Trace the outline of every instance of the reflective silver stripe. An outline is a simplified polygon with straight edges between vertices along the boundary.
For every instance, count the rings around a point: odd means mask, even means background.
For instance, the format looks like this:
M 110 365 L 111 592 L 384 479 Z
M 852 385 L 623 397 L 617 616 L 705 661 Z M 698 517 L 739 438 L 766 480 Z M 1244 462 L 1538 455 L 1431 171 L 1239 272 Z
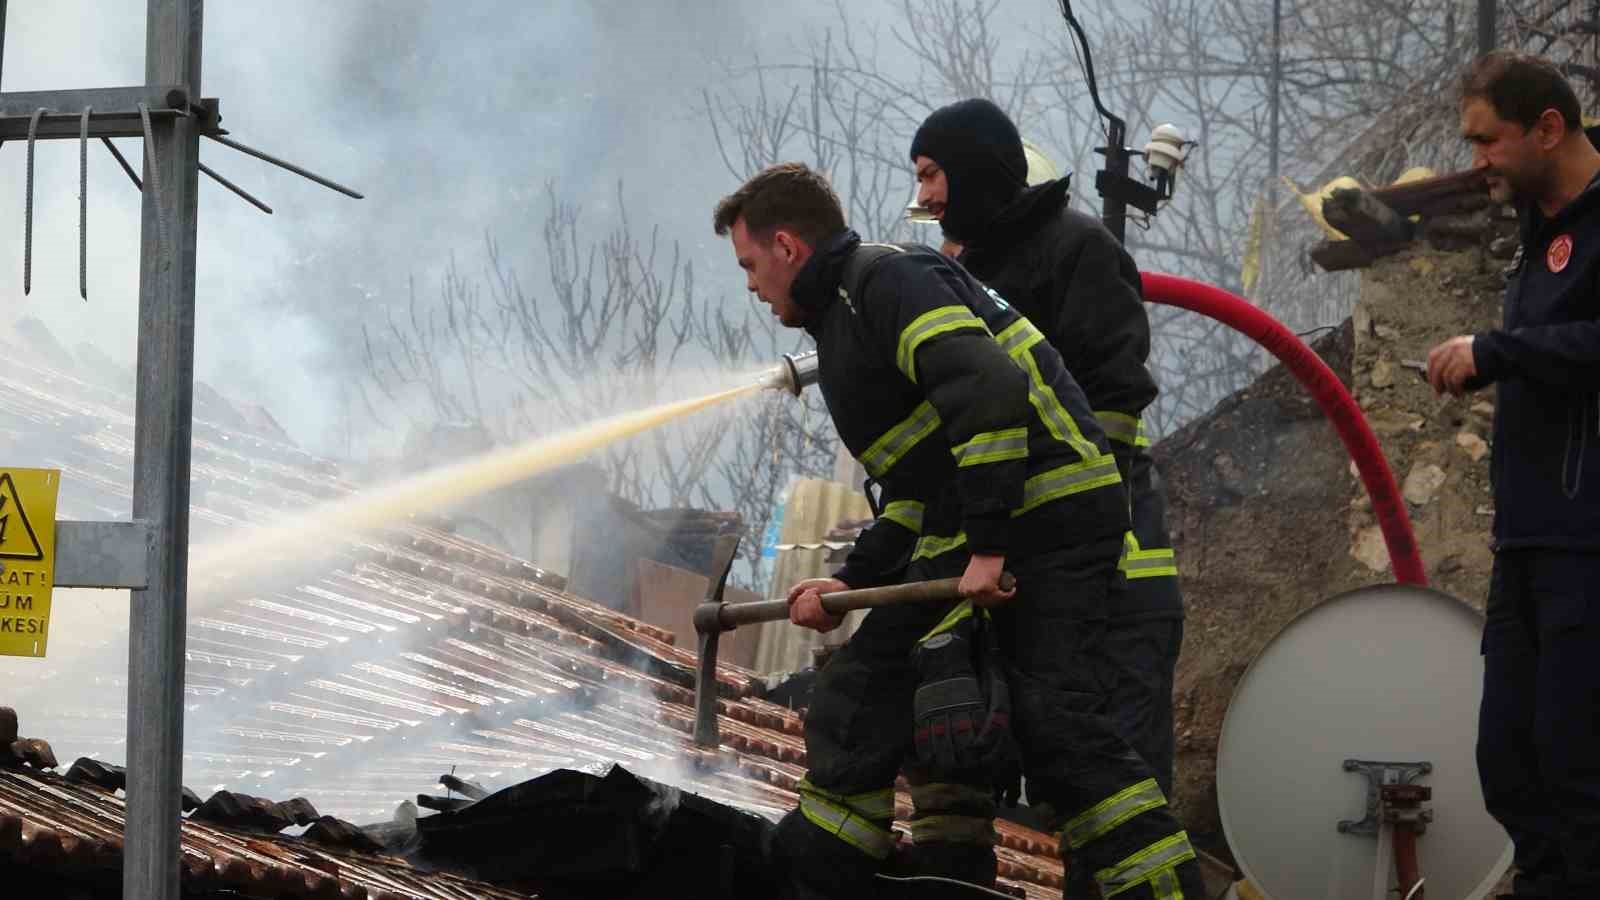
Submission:
M 963 600 L 955 607 L 936 625 L 928 632 L 919 639 L 918 643 L 922 643 L 935 636 L 954 627 L 962 621 L 972 616 L 975 611 L 970 600 Z
M 869 819 L 891 819 L 895 813 L 894 800 L 894 788 L 889 788 L 852 795 L 845 795 L 820 788 L 803 778 L 797 788 L 798 793 L 812 795 L 829 801 L 859 815 Z
M 930 433 L 940 425 L 940 418 L 931 404 L 925 401 L 913 410 L 907 418 L 891 428 L 876 440 L 861 456 L 861 462 L 871 476 L 880 477 L 888 473 L 893 466 Z
M 980 433 L 967 442 L 953 448 L 951 452 L 956 457 L 958 468 L 1008 460 L 1026 459 L 1028 451 L 1028 434 L 1026 426 L 998 431 Z
M 915 355 L 920 344 L 940 334 L 963 329 L 979 330 L 987 334 L 987 327 L 966 306 L 952 305 L 937 308 L 918 317 L 901 332 L 898 345 L 897 364 L 900 369 L 911 381 L 916 382 Z
M 1071 847 L 1078 848 L 1106 834 L 1118 826 L 1141 813 L 1166 805 L 1166 799 L 1154 778 L 1136 784 L 1097 804 L 1068 822 L 1063 828 L 1063 834 Z
M 894 842 L 888 829 L 877 826 L 847 808 L 810 793 L 802 793 L 800 799 L 800 809 L 803 816 L 814 825 L 853 846 L 875 859 L 885 859 L 892 851 Z
M 1073 447 L 1083 459 L 1088 460 L 1103 455 L 1095 444 L 1083 436 L 1076 421 L 1060 401 L 1051 386 L 1046 383 L 1032 354 L 1025 352 L 1016 357 L 1017 362 L 1029 375 L 1029 400 L 1056 439 Z
M 1140 418 L 1114 411 L 1095 411 L 1094 414 L 1107 438 L 1128 445 L 1138 447 L 1148 447 L 1151 443 L 1145 434 L 1143 422 Z
M 1154 879 L 1160 874 L 1197 857 L 1185 832 L 1181 832 L 1151 845 L 1114 866 L 1096 872 L 1095 877 L 1101 888 L 1102 898 L 1109 898 Z
M 1169 869 L 1158 873 L 1150 880 L 1154 900 L 1184 900 L 1185 896 L 1182 891 L 1180 882 L 1173 870 Z
M 896 523 L 916 534 L 921 534 L 924 512 L 924 504 L 917 501 L 893 501 L 885 507 L 880 518 Z
M 1046 503 L 1062 497 L 1104 486 L 1118 484 L 1121 480 L 1114 457 L 1102 455 L 1096 458 L 1056 468 L 1025 480 L 1023 506 L 1012 513 L 1013 517 L 1022 515 Z
M 911 557 L 912 561 L 924 558 L 932 558 L 965 546 L 967 537 L 963 531 L 953 536 L 923 535 L 916 544 Z
M 1051 387 L 1046 384 L 1036 362 L 1028 351 L 1045 336 L 1025 318 L 1020 318 L 995 336 L 1001 346 L 1030 377 L 1029 399 L 1051 433 L 1057 440 L 1070 445 L 1086 460 L 1100 455 L 1098 448 L 1083 436 L 1076 422 L 1063 406 Z
M 1170 549 L 1154 549 L 1126 552 L 1119 565 L 1126 577 L 1131 579 L 1170 576 L 1178 575 L 1174 551 Z
M 1043 335 L 1025 318 L 1019 318 L 1016 322 L 1002 330 L 996 337 L 1003 350 L 1014 359 L 1043 339 Z

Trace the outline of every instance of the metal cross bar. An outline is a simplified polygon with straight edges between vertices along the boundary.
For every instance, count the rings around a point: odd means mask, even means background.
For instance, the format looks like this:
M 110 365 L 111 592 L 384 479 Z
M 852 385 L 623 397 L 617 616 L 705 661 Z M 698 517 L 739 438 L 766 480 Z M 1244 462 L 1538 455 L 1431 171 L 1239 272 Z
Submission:
M 53 586 L 63 588 L 119 588 L 142 590 L 149 586 L 149 560 L 154 547 L 154 532 L 149 522 L 142 521 L 122 522 L 58 520 L 55 524 L 56 567 L 53 576 Z
M 165 85 L 159 86 L 28 92 L 0 92 L 0 141 L 26 138 L 29 119 L 38 111 L 43 109 L 36 135 L 38 139 L 80 139 L 80 117 L 85 108 L 93 108 L 89 130 L 91 137 L 143 136 L 138 107 L 142 102 L 156 119 L 191 115 L 190 93 L 183 86 Z
M 263 212 L 270 215 L 274 212 L 270 207 L 203 163 L 197 163 L 198 167 L 201 172 Z
M 102 142 L 132 181 L 136 188 L 142 190 L 142 182 L 127 160 L 109 138 L 101 138 Z
M 285 169 L 331 189 L 356 199 L 363 199 L 363 195 L 355 191 L 298 166 L 215 133 L 208 133 L 204 135 L 221 144 Z

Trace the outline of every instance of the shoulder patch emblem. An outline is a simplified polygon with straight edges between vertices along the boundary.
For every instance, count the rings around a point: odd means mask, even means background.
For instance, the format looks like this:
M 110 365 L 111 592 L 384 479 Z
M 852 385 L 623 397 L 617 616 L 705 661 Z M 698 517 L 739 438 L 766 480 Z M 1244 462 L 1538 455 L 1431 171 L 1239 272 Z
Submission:
M 1569 262 L 1573 251 L 1573 237 L 1569 234 L 1562 234 L 1552 241 L 1547 251 L 1547 266 L 1552 273 L 1559 273 L 1565 269 Z

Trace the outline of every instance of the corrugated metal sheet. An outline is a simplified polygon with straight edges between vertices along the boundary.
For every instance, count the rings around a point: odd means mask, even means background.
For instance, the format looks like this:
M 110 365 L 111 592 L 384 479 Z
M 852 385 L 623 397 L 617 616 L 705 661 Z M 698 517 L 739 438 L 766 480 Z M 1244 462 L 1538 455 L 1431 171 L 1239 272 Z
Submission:
M 492 548 L 415 524 L 355 542 L 314 572 L 287 569 L 266 583 L 195 585 L 189 622 L 184 780 L 202 796 L 223 788 L 263 798 L 309 797 L 324 812 L 356 822 L 388 821 L 399 800 L 438 791 L 441 772 L 500 788 L 550 771 L 619 761 L 644 774 L 774 819 L 795 805 L 794 787 L 804 772 L 804 745 L 799 715 L 756 698 L 762 680 L 754 672 L 725 665 L 719 673 L 723 746 L 713 753 L 692 745 L 694 648 L 676 645 L 673 633 L 563 592 L 538 567 Z M 107 390 L 31 363 L 0 372 L 0 434 L 49 434 L 47 458 L 27 462 L 63 467 L 63 516 L 126 516 L 132 424 Z M 124 757 L 125 643 L 99 634 L 73 656 L 69 636 L 56 632 L 49 659 L 0 664 L 28 733 L 50 738 L 63 760 L 84 755 L 117 763 Z M 208 487 L 196 499 L 196 529 L 233 527 L 353 490 L 326 463 L 264 438 L 197 423 L 196 467 Z M 821 542 L 836 523 L 869 515 L 858 489 L 816 480 L 797 484 L 786 512 L 782 543 Z M 1036 887 L 1060 882 L 1050 837 L 1002 829 L 1006 875 Z M 790 670 L 808 662 L 813 633 L 778 626 L 767 655 Z M 25 807 L 49 820 L 57 786 L 31 775 L 11 795 L 15 819 Z M 799 550 L 781 560 L 775 585 L 827 572 L 826 563 Z M 205 846 L 208 832 L 195 822 L 185 833 Z
M 842 521 L 871 518 L 871 510 L 861 490 L 837 482 L 818 479 L 799 480 L 791 487 L 785 506 L 779 544 L 789 548 L 779 550 L 768 591 L 769 598 L 784 598 L 790 586 L 804 579 L 829 576 L 838 566 L 827 561 L 831 550 L 821 544 L 830 531 Z M 755 669 L 765 673 L 792 672 L 811 666 L 815 648 L 842 644 L 859 624 L 864 613 L 857 612 L 847 617 L 844 625 L 826 635 L 780 623 L 763 624 L 757 649 Z

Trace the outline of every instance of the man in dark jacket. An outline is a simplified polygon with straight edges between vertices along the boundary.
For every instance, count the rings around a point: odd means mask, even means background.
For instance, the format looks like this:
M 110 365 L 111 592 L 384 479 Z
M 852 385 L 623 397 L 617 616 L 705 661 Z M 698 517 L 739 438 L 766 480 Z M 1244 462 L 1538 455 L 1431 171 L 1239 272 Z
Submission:
M 1508 278 L 1502 329 L 1451 339 L 1430 351 L 1427 375 L 1437 391 L 1458 396 L 1492 383 L 1497 386 L 1491 473 L 1495 502 L 1493 545 L 1495 553 L 1483 646 L 1486 669 L 1479 725 L 1478 760 L 1486 807 L 1512 836 L 1517 870 L 1514 898 L 1600 898 L 1600 155 L 1584 134 L 1577 96 L 1556 68 L 1534 57 L 1493 52 L 1472 65 L 1464 79 L 1460 110 L 1463 135 L 1473 145 L 1475 165 L 1486 169 L 1492 196 L 1518 206 L 1522 245 Z
M 936 216 L 947 239 L 962 246 L 960 263 L 1043 331 L 1083 390 L 1109 439 L 1130 496 L 1133 524 L 1122 565 L 1129 589 L 1114 601 L 1107 633 L 1110 714 L 1124 736 L 1152 767 L 1163 790 L 1170 793 L 1174 750 L 1172 707 L 1173 675 L 1182 640 L 1184 612 L 1176 565 L 1165 523 L 1165 495 L 1150 455 L 1140 415 L 1159 393 L 1146 365 L 1151 340 L 1139 272 L 1131 257 L 1099 220 L 1067 207 L 1068 178 L 1027 186 L 1027 159 L 1019 132 L 1003 111 L 986 99 L 969 99 L 935 110 L 916 132 L 910 153 L 919 187 L 918 202 Z
M 808 775 L 800 786 L 801 803 L 776 829 L 774 851 L 802 897 L 860 897 L 892 849 L 893 781 L 905 763 L 919 811 L 910 823 L 919 869 L 992 884 L 995 874 L 992 794 L 960 787 L 991 782 L 1013 734 L 1031 790 L 1063 812 L 1063 842 L 1103 895 L 1139 900 L 1204 896 L 1193 849 L 1173 818 L 1149 769 L 1107 720 L 1095 665 L 1129 516 L 1115 460 L 1077 385 L 1038 330 L 939 253 L 916 245 L 865 244 L 846 228 L 838 200 L 824 177 L 792 162 L 764 170 L 716 207 L 715 230 L 730 236 L 749 285 L 786 326 L 805 328 L 817 342 L 820 386 L 841 439 L 882 487 L 881 511 L 834 577 L 803 582 L 790 592 L 792 622 L 825 630 L 840 624 L 820 607 L 824 591 L 958 575 L 965 600 L 952 609 L 913 605 L 875 609 L 819 674 L 806 721 Z M 1013 590 L 1001 589 L 1002 567 L 1017 576 Z

